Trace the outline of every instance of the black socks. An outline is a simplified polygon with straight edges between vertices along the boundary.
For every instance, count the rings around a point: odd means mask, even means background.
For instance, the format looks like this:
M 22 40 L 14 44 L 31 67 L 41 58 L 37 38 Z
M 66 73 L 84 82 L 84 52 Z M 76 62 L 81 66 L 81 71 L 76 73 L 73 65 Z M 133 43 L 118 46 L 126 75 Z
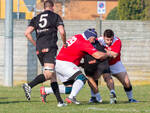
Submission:
M 55 95 L 58 102 L 63 103 L 63 101 L 60 95 L 58 84 L 57 82 L 52 82 L 51 85 L 52 91 L 53 89 L 54 95 Z
M 44 82 L 45 81 L 46 81 L 44 74 L 41 74 L 36 77 L 35 78 L 35 79 L 31 81 L 28 85 L 32 88 L 37 85 Z

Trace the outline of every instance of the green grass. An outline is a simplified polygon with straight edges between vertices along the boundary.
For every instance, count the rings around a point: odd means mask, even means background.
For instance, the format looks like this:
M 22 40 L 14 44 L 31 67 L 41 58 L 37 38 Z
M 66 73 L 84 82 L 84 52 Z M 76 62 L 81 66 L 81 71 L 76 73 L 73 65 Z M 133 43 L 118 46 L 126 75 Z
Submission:
M 48 103 L 44 104 L 40 101 L 40 96 L 39 89 L 40 85 L 32 89 L 32 97 L 30 102 L 26 101 L 23 90 L 22 90 L 21 86 L 17 86 L 12 88 L 4 87 L 0 86 L 0 113 L 150 113 L 150 85 L 137 86 L 133 86 L 133 89 L 134 97 L 141 102 L 137 103 L 128 103 L 128 101 L 124 91 L 122 87 L 121 86 L 117 86 L 115 87 L 117 95 L 117 104 L 109 104 L 109 92 L 106 86 L 100 86 L 99 90 L 100 89 L 103 100 L 103 104 L 88 104 L 88 101 L 90 97 L 90 90 L 88 86 L 86 84 L 85 86 L 80 92 L 77 96 L 77 99 L 80 100 L 81 104 L 82 105 L 78 105 L 70 104 L 68 106 L 61 108 L 56 107 L 57 104 L 54 95 L 51 95 L 47 96 L 47 99 Z M 67 95 L 62 95 L 63 98 L 67 97 Z

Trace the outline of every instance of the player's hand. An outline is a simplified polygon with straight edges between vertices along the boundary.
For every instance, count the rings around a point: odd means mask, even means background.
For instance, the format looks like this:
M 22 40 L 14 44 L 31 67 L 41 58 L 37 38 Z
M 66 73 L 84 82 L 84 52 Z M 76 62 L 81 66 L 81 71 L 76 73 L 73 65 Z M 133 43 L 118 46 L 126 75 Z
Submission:
M 106 50 L 107 52 L 108 57 L 111 58 L 116 58 L 118 55 L 118 53 L 112 51 Z
M 111 52 L 112 51 L 110 51 L 106 49 L 105 49 L 107 53 L 108 57 L 112 58 L 110 57 L 112 57 Z
M 96 63 L 96 60 L 92 60 L 87 63 L 92 64 Z

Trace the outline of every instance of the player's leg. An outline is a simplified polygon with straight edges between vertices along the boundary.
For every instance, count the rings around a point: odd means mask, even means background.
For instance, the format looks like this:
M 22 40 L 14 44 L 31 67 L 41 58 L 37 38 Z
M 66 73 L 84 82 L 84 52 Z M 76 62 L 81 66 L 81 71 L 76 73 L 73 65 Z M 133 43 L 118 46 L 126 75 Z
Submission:
M 74 81 L 73 80 L 71 81 L 72 80 L 62 83 L 64 84 L 59 85 L 59 90 L 61 94 L 70 94 L 70 93 L 72 89 L 72 85 Z M 53 92 L 53 91 L 51 87 L 44 87 L 44 91 L 46 95 L 54 93 Z M 43 87 L 40 88 L 43 90 Z
M 42 65 L 43 66 L 44 66 L 43 70 L 43 74 L 38 75 L 37 77 L 28 84 L 28 87 L 32 88 L 40 83 L 42 83 L 47 80 L 50 80 L 51 78 L 51 86 L 53 90 L 54 94 L 55 95 L 58 102 L 58 106 L 58 107 L 62 107 L 60 106 L 59 105 L 62 105 L 63 107 L 63 100 L 61 99 L 59 91 L 56 77 L 54 69 L 55 65 L 55 58 L 57 51 L 57 49 L 52 49 L 48 51 L 49 52 L 39 54 L 38 57 Z M 26 94 L 26 96 L 26 97 L 30 97 L 32 96 L 28 95 L 27 94 L 29 94 L 27 89 L 26 91 L 24 87 L 26 85 L 23 85 L 24 90 Z
M 25 95 L 28 101 L 29 99 L 30 101 L 31 95 L 31 88 L 32 88 L 37 85 L 37 84 L 42 83 L 45 81 L 46 81 L 46 79 L 44 75 L 45 74 L 39 74 L 41 75 L 37 75 L 32 81 L 28 83 L 24 83 L 22 87 L 23 87 L 25 94 Z M 44 54 L 42 53 L 38 55 L 39 60 L 42 66 L 44 66 L 44 62 L 43 59 L 44 55 L 43 57 Z
M 88 80 L 88 83 L 90 87 L 91 91 L 91 97 L 89 101 L 89 103 L 97 103 L 97 102 L 101 103 L 102 101 L 102 99 L 100 93 L 98 89 L 98 80 L 96 79 L 95 81 L 91 76 L 87 76 Z
M 79 92 L 83 87 L 86 81 L 86 77 L 83 75 L 81 71 L 79 71 L 75 73 L 70 79 L 74 79 L 75 77 L 75 80 L 72 86 L 72 90 L 69 96 L 68 97 L 67 99 L 66 97 L 66 101 L 69 103 L 79 104 L 81 103 L 77 101 L 76 98 L 76 97 Z
M 53 49 L 55 48 L 51 49 L 50 49 L 48 53 L 50 54 L 45 54 L 45 57 L 44 61 L 45 59 L 44 63 L 45 61 L 44 66 L 45 70 L 44 71 L 44 75 L 46 79 L 46 80 L 50 80 L 51 81 L 50 85 L 58 102 L 58 105 L 56 106 L 61 107 L 65 105 L 60 95 L 59 89 L 57 81 L 56 74 L 54 70 L 56 61 L 55 56 L 56 58 L 57 49 Z M 51 69 L 46 69 L 46 67 L 50 68 Z
M 107 86 L 110 91 L 110 102 L 111 104 L 116 103 L 117 103 L 116 99 L 116 95 L 114 87 L 114 82 L 110 74 L 111 73 L 104 73 L 103 76 L 105 83 L 106 81 Z
M 137 101 L 134 99 L 133 100 L 132 86 L 128 76 L 127 72 L 121 72 L 117 74 L 113 74 L 113 76 L 117 78 L 122 84 L 124 87 L 124 89 L 128 98 L 129 102 L 139 102 Z
M 80 70 L 80 68 L 74 64 L 70 62 L 58 60 L 56 60 L 56 65 L 55 69 L 56 67 L 56 72 L 60 74 L 57 74 L 57 76 L 63 83 L 69 80 L 75 80 L 75 78 L 77 78 L 75 82 L 73 84 L 72 90 L 70 96 L 71 94 L 70 99 L 72 99 L 75 104 L 75 97 L 72 96 L 74 95 L 76 96 L 77 92 L 78 94 L 78 90 L 80 90 L 83 86 L 84 85 L 82 81 L 83 80 L 78 80 L 79 78 L 77 77 L 79 74 L 81 79 L 84 78 L 85 80 L 85 77 Z M 75 92 L 76 94 L 74 94 Z
M 58 85 L 59 88 L 59 92 L 62 94 L 70 94 L 72 89 L 72 85 L 74 81 L 72 80 L 65 82 L 61 85 Z M 46 87 L 42 86 L 41 88 L 40 86 L 41 99 L 44 104 L 46 101 L 46 96 L 50 94 L 54 94 L 53 93 L 52 87 Z
M 89 103 L 95 103 L 100 102 L 101 104 L 102 100 L 100 93 L 98 89 L 98 80 L 100 76 L 100 74 L 96 74 L 97 72 L 97 65 L 99 64 L 86 64 L 84 67 L 84 71 L 87 77 L 89 86 L 90 86 L 91 97 L 89 101 Z

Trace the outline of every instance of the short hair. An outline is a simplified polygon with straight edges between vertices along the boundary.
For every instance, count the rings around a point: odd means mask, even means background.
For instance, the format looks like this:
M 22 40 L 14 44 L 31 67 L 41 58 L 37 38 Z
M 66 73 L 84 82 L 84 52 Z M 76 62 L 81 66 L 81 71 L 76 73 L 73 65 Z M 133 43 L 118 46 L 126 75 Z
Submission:
M 114 36 L 114 32 L 110 29 L 106 29 L 104 32 L 104 37 L 106 37 L 110 38 Z
M 55 5 L 54 4 L 52 0 L 48 0 L 44 1 L 44 9 L 48 7 L 51 8 Z

